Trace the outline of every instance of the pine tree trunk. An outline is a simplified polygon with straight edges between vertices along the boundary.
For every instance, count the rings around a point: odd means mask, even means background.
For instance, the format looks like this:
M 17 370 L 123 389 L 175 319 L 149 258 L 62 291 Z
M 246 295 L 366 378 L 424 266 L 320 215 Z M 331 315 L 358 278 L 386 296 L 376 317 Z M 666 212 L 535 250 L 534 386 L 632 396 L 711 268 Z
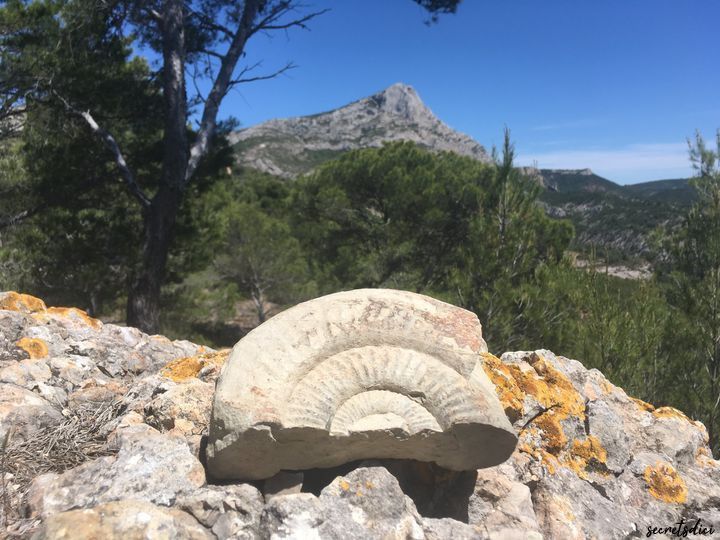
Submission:
M 150 205 L 144 211 L 144 239 L 142 264 L 128 297 L 127 312 L 127 323 L 149 333 L 158 333 L 160 320 L 160 295 L 165 276 L 168 254 L 174 231 L 175 224 L 185 185 L 189 153 L 187 134 L 187 107 L 184 70 L 185 60 L 185 40 L 183 22 L 183 0 L 167 0 L 164 5 L 162 30 L 163 40 L 163 97 L 165 108 L 165 122 L 163 140 L 163 159 L 160 186 Z
M 168 254 L 172 239 L 177 214 L 181 198 L 179 191 L 170 189 L 161 189 L 153 200 L 152 205 L 147 209 L 144 221 L 144 238 L 142 265 L 137 275 L 128 297 L 127 312 L 127 324 L 138 328 L 150 334 L 158 333 L 160 321 L 160 302 L 161 288 L 164 281 Z

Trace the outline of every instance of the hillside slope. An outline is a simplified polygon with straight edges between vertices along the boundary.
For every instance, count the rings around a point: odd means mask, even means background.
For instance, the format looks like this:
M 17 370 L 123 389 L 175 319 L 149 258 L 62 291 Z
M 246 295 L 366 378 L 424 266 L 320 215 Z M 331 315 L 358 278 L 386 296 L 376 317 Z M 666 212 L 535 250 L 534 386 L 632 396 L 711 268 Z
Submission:
M 573 247 L 582 251 L 594 248 L 599 251 L 598 255 L 622 259 L 643 258 L 650 252 L 650 235 L 659 227 L 672 229 L 679 224 L 696 197 L 687 179 L 665 180 L 622 186 L 593 173 L 590 169 L 578 170 L 561 170 L 542 169 L 534 171 L 546 189 L 539 198 L 550 216 L 572 220 L 577 232 Z

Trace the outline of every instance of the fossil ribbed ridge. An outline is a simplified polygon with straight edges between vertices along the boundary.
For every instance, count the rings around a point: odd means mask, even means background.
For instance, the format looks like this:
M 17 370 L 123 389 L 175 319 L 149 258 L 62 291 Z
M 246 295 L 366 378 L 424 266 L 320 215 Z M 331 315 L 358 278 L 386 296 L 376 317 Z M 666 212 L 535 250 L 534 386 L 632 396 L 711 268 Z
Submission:
M 235 346 L 219 378 L 213 405 L 208 451 L 208 465 L 212 475 L 220 479 L 264 479 L 280 471 L 333 466 L 363 458 L 403 458 L 431 461 L 453 470 L 469 470 L 499 464 L 512 454 L 517 438 L 481 366 L 479 353 L 487 351 L 477 316 L 465 310 L 415 293 L 383 289 L 364 289 L 333 294 L 300 304 L 279 314 L 248 334 Z

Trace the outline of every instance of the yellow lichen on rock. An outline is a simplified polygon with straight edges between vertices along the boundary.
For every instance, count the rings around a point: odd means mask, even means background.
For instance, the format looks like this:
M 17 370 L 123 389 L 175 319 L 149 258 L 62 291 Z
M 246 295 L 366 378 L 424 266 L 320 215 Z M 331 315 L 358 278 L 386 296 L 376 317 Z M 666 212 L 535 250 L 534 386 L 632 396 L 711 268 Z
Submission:
M 0 309 L 2 310 L 19 311 L 31 313 L 46 311 L 46 306 L 44 302 L 38 298 L 27 294 L 18 293 L 14 291 L 10 291 L 0 295 Z
M 560 423 L 560 417 L 553 409 L 537 417 L 533 422 L 542 432 L 542 443 L 544 448 L 551 454 L 557 457 L 568 444 L 568 440 Z
M 640 408 L 645 411 L 651 412 L 655 411 L 655 407 L 651 404 L 639 399 L 631 397 L 630 399 Z
M 173 360 L 164 366 L 161 371 L 162 375 L 176 382 L 181 382 L 197 376 L 204 366 L 209 365 L 221 366 L 226 361 L 230 351 L 225 350 L 197 355 L 192 357 L 185 357 Z
M 538 447 L 527 443 L 521 444 L 519 450 L 530 454 L 543 463 L 551 474 L 555 471 L 556 466 L 562 464 L 574 468 L 579 467 L 578 456 L 566 455 L 569 441 L 560 422 L 572 416 L 584 422 L 585 416 L 585 404 L 583 396 L 576 390 L 571 381 L 544 358 L 536 353 L 532 353 L 526 359 L 533 369 L 524 371 L 518 364 L 505 364 L 498 358 L 488 353 L 483 353 L 484 369 L 490 379 L 495 385 L 497 394 L 509 418 L 514 422 L 524 415 L 524 403 L 526 395 L 532 396 L 545 410 L 536 416 L 523 431 L 525 441 L 536 440 Z M 591 448 L 598 452 L 599 441 Z
M 587 469 L 592 469 L 596 470 L 602 474 L 607 474 L 606 469 L 607 452 L 597 437 L 590 435 L 584 440 L 574 440 L 569 452 L 568 460 L 565 463 L 581 477 L 585 477 Z
M 575 416 L 583 420 L 585 416 L 585 405 L 583 397 L 575 388 L 570 380 L 541 356 L 533 353 L 528 360 L 538 376 L 532 379 L 530 373 L 522 373 L 527 381 L 532 380 L 533 385 L 526 384 L 526 392 L 531 394 L 544 406 L 548 408 L 553 407 L 556 413 L 560 415 L 563 419 L 569 416 Z M 524 388 L 522 382 L 520 382 L 520 389 Z
M 610 394 L 614 392 L 617 388 L 617 387 L 608 381 L 604 379 L 601 382 L 601 387 L 603 391 L 607 394 Z
M 47 315 L 57 317 L 64 319 L 68 319 L 80 321 L 82 323 L 95 329 L 100 329 L 103 323 L 99 320 L 91 317 L 83 310 L 73 307 L 69 308 L 65 307 L 51 307 L 47 309 Z
M 584 420 L 584 400 L 568 378 L 549 364 L 543 357 L 534 353 L 528 357 L 528 363 L 533 367 L 534 371 L 524 371 L 516 364 L 504 364 L 500 359 L 489 353 L 482 353 L 484 370 L 495 386 L 497 394 L 506 411 L 510 410 L 518 419 L 524 412 L 524 399 L 527 394 L 532 396 L 552 414 L 561 419 L 566 418 L 572 414 Z
M 687 499 L 687 487 L 684 481 L 673 467 L 668 463 L 662 461 L 658 461 L 655 466 L 647 466 L 644 472 L 644 478 L 648 486 L 650 494 L 657 499 L 669 503 L 684 503 Z
M 543 449 L 544 448 L 538 448 L 531 445 L 526 442 L 524 442 L 518 445 L 517 450 L 519 452 L 525 453 L 533 457 L 545 467 L 548 473 L 555 474 L 557 468 L 560 464 L 557 458 Z
M 483 368 L 488 377 L 494 385 L 496 393 L 510 421 L 513 422 L 522 417 L 524 410 L 524 399 L 525 395 L 518 386 L 515 379 L 508 366 L 503 363 L 500 359 L 490 353 L 480 353 L 483 360 Z
M 24 337 L 16 342 L 16 345 L 29 354 L 30 359 L 39 359 L 47 357 L 49 353 L 47 345 L 43 339 Z
M 584 399 L 566 376 L 552 366 L 541 356 L 534 353 L 527 359 L 534 371 L 523 372 L 518 366 L 511 366 L 516 368 L 513 373 L 521 390 L 533 396 L 546 410 L 531 422 L 543 431 L 542 444 L 546 451 L 557 457 L 567 446 L 568 440 L 561 425 L 561 421 L 573 416 L 584 422 L 585 408 Z
M 720 464 L 713 457 L 709 449 L 702 446 L 698 448 L 696 455 L 696 463 L 702 467 L 711 468 L 717 468 Z
M 653 415 L 660 418 L 674 418 L 691 422 L 691 420 L 681 411 L 672 407 L 665 406 L 657 408 L 653 411 Z

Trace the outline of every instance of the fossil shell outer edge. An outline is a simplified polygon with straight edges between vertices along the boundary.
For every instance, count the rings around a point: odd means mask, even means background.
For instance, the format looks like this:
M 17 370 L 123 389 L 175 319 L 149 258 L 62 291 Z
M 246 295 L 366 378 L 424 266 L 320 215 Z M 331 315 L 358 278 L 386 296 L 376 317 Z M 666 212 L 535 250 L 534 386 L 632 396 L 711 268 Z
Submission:
M 333 294 L 302 303 L 279 314 L 249 333 L 236 344 L 218 379 L 213 405 L 207 454 L 209 472 L 217 479 L 253 480 L 271 477 L 279 471 L 329 467 L 365 458 L 399 458 L 431 461 L 452 470 L 470 470 L 493 466 L 505 461 L 512 453 L 518 440 L 497 398 L 493 386 L 482 369 L 479 353 L 487 351 L 478 318 L 471 312 L 419 294 L 386 289 L 363 289 Z

